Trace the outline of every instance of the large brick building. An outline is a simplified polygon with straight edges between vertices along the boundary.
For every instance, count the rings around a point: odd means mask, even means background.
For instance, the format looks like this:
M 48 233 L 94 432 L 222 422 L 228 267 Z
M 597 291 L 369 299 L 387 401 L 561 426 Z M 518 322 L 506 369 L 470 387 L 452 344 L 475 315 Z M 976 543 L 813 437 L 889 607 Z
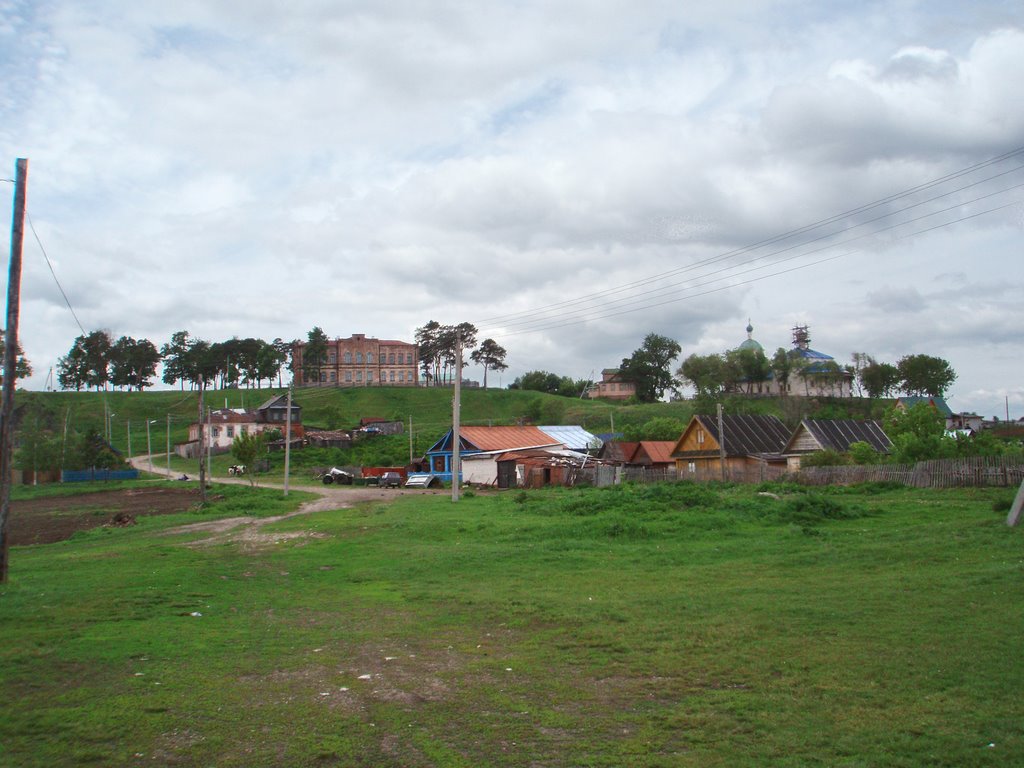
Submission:
M 417 345 L 395 340 L 383 340 L 354 333 L 350 338 L 338 338 L 328 341 L 326 354 L 322 364 L 315 369 L 307 368 L 304 363 L 305 342 L 295 342 L 292 349 L 294 374 L 296 385 L 323 385 L 349 387 L 366 386 L 416 386 L 419 382 L 419 361 Z

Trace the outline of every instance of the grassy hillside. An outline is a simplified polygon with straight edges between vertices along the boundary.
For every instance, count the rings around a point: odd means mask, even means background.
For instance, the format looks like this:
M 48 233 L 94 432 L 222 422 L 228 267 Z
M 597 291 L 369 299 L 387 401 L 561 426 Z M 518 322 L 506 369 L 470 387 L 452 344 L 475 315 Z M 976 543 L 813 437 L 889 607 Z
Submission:
M 455 505 L 445 496 L 420 496 L 291 518 L 263 529 L 263 535 L 200 544 L 210 533 L 164 535 L 169 526 L 209 515 L 149 518 L 136 527 L 95 529 L 58 544 L 13 548 L 10 581 L 0 592 L 0 689 L 6 705 L 0 723 L 0 764 L 26 766 L 127 765 L 230 766 L 660 766 L 1004 766 L 1024 764 L 1024 742 L 1018 716 L 1024 661 L 1015 650 L 1024 621 L 1020 530 L 1004 526 L 1006 490 L 917 491 L 876 486 L 821 495 L 776 485 L 776 499 L 751 488 L 680 484 L 468 496 Z
M 186 441 L 189 426 L 198 416 L 198 393 L 185 391 L 117 392 L 17 392 L 17 418 L 23 426 L 39 423 L 60 435 L 67 426 L 70 435 L 83 434 L 91 427 L 104 435 L 104 414 L 111 414 L 112 444 L 126 454 L 131 431 L 131 455 L 145 453 L 147 421 L 153 453 L 164 453 L 169 427 L 171 444 Z M 467 389 L 462 392 L 461 420 L 464 425 L 578 424 L 595 433 L 629 430 L 655 418 L 669 417 L 685 424 L 694 412 L 713 413 L 715 404 L 690 401 L 625 405 L 563 397 L 527 391 Z M 397 418 L 407 425 L 411 416 L 417 449 L 429 445 L 451 427 L 452 390 L 439 388 L 311 388 L 297 390 L 293 396 L 302 409 L 305 424 L 325 428 L 349 428 L 357 425 L 361 417 Z M 831 401 L 802 398 L 760 399 L 733 397 L 725 401 L 725 413 L 763 413 L 778 415 L 793 426 L 804 416 L 845 417 L 879 417 L 884 403 L 855 400 Z M 205 403 L 210 408 L 256 407 L 284 389 L 216 390 L 207 393 Z

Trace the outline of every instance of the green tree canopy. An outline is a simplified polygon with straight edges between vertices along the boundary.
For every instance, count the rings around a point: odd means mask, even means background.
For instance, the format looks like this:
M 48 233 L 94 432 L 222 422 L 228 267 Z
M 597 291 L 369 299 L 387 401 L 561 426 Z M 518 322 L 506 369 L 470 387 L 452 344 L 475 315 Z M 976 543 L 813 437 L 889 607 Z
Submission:
M 897 366 L 901 380 L 901 388 L 905 394 L 938 397 L 944 397 L 946 392 L 955 381 L 958 376 L 950 365 L 945 359 L 922 354 L 904 356 L 898 361 Z
M 654 402 L 663 396 L 666 391 L 674 387 L 676 382 L 671 369 L 672 363 L 680 355 L 681 347 L 677 342 L 669 338 L 652 332 L 645 337 L 641 346 L 628 358 L 623 359 L 620 369 L 620 374 L 623 379 L 634 382 L 636 386 L 637 399 L 642 402 Z

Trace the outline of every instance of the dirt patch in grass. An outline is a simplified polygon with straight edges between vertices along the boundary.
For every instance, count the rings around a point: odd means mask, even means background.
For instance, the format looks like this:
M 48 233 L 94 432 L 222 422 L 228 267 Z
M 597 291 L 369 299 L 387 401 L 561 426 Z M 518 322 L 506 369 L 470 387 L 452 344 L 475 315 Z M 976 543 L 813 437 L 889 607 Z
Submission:
M 149 515 L 181 514 L 188 511 L 200 502 L 199 489 L 177 488 L 140 488 L 66 496 L 12 501 L 8 526 L 9 541 L 12 546 L 47 544 L 65 540 L 77 532 L 107 525 L 128 525 L 136 518 Z

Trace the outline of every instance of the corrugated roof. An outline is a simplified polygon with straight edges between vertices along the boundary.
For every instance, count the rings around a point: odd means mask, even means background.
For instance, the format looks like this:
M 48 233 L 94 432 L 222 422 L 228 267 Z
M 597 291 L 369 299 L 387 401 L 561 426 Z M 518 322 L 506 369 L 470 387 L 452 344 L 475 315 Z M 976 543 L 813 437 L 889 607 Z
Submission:
M 781 420 L 774 416 L 756 415 L 723 415 L 723 426 L 726 456 L 742 456 L 761 453 L 779 453 L 787 443 L 790 433 Z M 695 417 L 719 445 L 722 440 L 719 436 L 716 416 L 698 415 Z
M 506 449 L 535 447 L 556 444 L 560 443 L 536 427 L 499 426 L 495 427 L 475 426 L 460 427 L 460 437 L 463 442 L 467 442 L 482 451 L 494 451 Z
M 537 427 L 553 440 L 572 450 L 585 451 L 600 448 L 600 441 L 593 435 L 580 426 L 568 425 L 542 426 Z
M 822 448 L 842 452 L 848 451 L 851 444 L 855 442 L 866 442 L 877 451 L 886 453 L 890 450 L 892 443 L 878 422 L 873 420 L 833 419 L 804 419 L 794 433 L 786 447 L 786 451 L 791 450 L 790 446 L 795 443 L 801 430 L 806 430 Z

